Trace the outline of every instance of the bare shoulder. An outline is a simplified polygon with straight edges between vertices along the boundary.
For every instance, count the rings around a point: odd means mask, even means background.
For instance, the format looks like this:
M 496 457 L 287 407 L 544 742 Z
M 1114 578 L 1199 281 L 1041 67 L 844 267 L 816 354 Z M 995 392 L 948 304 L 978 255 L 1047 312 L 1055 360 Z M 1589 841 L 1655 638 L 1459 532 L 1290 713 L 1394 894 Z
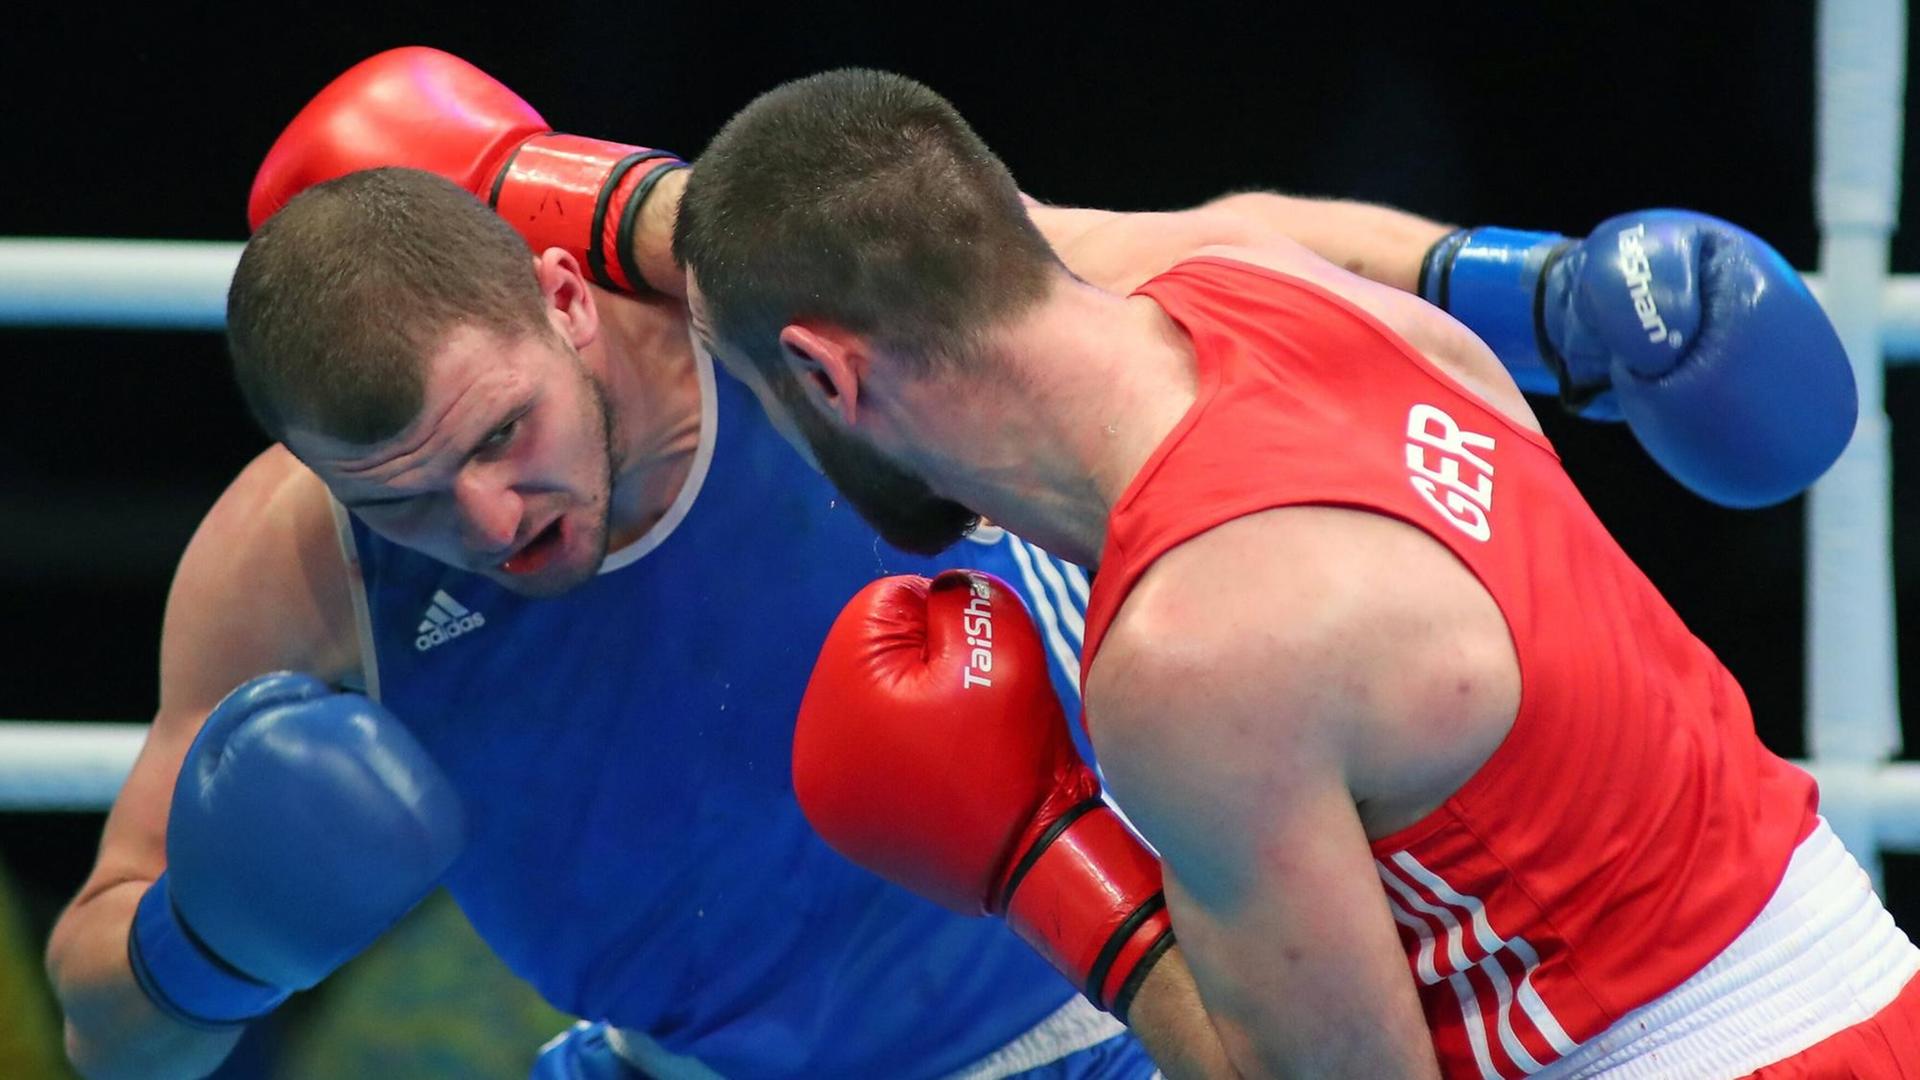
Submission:
M 1216 254 L 1298 276 L 1317 278 L 1323 270 L 1341 271 L 1283 233 L 1235 211 L 1225 200 L 1184 210 L 1160 212 L 1122 212 L 1032 204 L 1029 208 L 1032 219 L 1071 271 L 1089 283 L 1112 292 L 1127 293 L 1184 260 L 1205 254 Z
M 1129 594 L 1106 637 L 1088 688 L 1092 704 L 1137 703 L 1202 692 L 1219 705 L 1257 709 L 1260 703 L 1291 706 L 1281 711 L 1295 725 L 1311 724 L 1315 716 L 1359 705 L 1346 694 L 1323 695 L 1346 674 L 1364 675 L 1382 659 L 1376 626 L 1406 582 L 1391 561 L 1402 553 L 1397 523 L 1377 515 L 1326 507 L 1288 507 L 1245 516 L 1212 528 L 1170 550 L 1151 566 Z M 1105 724 L 1105 709 L 1094 723 Z
M 1069 254 L 1070 249 L 1091 230 L 1109 224 L 1126 216 L 1118 212 L 1089 208 L 1051 205 L 1023 196 L 1029 216 L 1048 243 L 1071 267 L 1074 261 Z
M 1207 255 L 1233 260 L 1312 282 L 1366 312 L 1512 422 L 1536 433 L 1541 428 L 1521 393 L 1493 351 L 1456 320 L 1412 294 L 1363 278 L 1325 259 L 1302 244 L 1235 209 L 1229 200 L 1220 200 L 1186 211 L 1129 213 L 1029 204 L 1030 216 L 1069 269 L 1084 281 L 1110 292 L 1127 294 L 1184 260 Z
M 1281 794 L 1276 784 L 1320 782 L 1313 772 L 1337 775 L 1361 805 L 1370 831 L 1389 832 L 1453 792 L 1488 757 L 1509 729 L 1518 705 L 1519 671 L 1504 618 L 1484 587 L 1443 545 L 1415 527 L 1379 514 L 1334 507 L 1306 506 L 1270 510 L 1225 523 L 1169 551 L 1142 577 L 1118 613 L 1086 686 L 1090 729 L 1111 772 L 1110 745 L 1137 761 L 1163 760 L 1171 754 L 1214 762 L 1212 783 L 1246 783 Z
M 1033 204 L 1028 208 L 1033 221 L 1070 270 L 1084 281 L 1111 292 L 1127 293 L 1207 246 L 1252 243 L 1270 238 L 1286 242 L 1279 234 L 1258 228 L 1244 217 L 1209 205 L 1171 212 L 1122 212 Z
M 162 636 L 162 711 L 206 709 L 236 683 L 261 672 L 286 668 L 305 670 L 335 681 L 356 670 L 358 652 L 348 565 L 339 545 L 331 501 L 322 482 L 277 444 L 263 452 L 233 481 L 204 518 L 183 555 L 170 590 Z
M 1262 237 L 1257 243 L 1221 244 L 1196 252 L 1196 256 L 1209 256 L 1233 260 L 1309 281 L 1367 311 L 1424 352 L 1438 344 L 1451 351 L 1458 346 L 1449 330 L 1452 320 L 1414 295 L 1379 284 L 1346 271 L 1290 239 L 1276 235 Z
M 159 707 L 142 750 L 120 790 L 106 824 L 96 865 L 73 907 L 121 884 L 152 881 L 165 865 L 165 827 L 173 786 L 186 752 L 214 706 L 233 687 L 255 675 L 279 669 L 304 670 L 334 682 L 354 673 L 358 649 L 346 561 L 333 530 L 331 503 L 320 480 L 277 445 L 262 453 L 234 480 L 206 515 L 184 552 L 170 589 L 162 632 Z

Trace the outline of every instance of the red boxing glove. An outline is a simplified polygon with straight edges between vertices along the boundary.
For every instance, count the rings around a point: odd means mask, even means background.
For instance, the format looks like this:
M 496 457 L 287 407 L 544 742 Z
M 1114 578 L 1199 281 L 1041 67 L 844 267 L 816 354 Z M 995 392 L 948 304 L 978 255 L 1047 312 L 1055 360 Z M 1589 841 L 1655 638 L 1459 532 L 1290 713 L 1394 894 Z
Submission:
M 811 824 L 836 851 L 883 877 L 964 914 L 1002 914 L 1019 934 L 1098 1005 L 1121 1017 L 1151 966 L 1174 943 L 1157 860 L 1101 799 L 1098 780 L 1077 754 L 1050 684 L 1045 651 L 1015 591 L 990 575 L 949 570 L 933 580 L 903 576 L 876 580 L 851 600 L 828 635 L 802 704 L 795 733 L 793 764 L 795 793 Z
M 357 170 L 386 166 L 412 166 L 447 177 L 485 201 L 518 230 L 536 252 L 557 246 L 573 254 L 598 285 L 630 294 L 648 289 L 631 252 L 633 229 L 645 197 L 662 177 L 686 164 L 669 152 L 552 132 L 540 115 L 507 87 L 462 59 L 432 48 L 405 47 L 382 52 L 348 69 L 307 104 L 277 139 L 256 176 L 249 199 L 249 226 L 255 229 L 296 194 L 310 186 Z

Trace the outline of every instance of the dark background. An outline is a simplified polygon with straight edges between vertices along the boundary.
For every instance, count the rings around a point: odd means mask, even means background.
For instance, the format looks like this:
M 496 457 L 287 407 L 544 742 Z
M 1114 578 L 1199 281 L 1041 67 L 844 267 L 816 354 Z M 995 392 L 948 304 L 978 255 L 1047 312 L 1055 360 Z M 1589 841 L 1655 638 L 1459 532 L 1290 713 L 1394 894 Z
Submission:
M 1137 12 L 917 4 L 736 6 L 724 3 L 469 5 L 15 5 L 0 22 L 0 235 L 241 239 L 251 172 L 283 123 L 331 77 L 366 55 L 397 44 L 430 43 L 467 57 L 523 94 L 558 128 L 694 152 L 735 108 L 784 78 L 845 64 L 888 67 L 920 78 L 952 98 L 1037 197 L 1118 209 L 1176 207 L 1249 186 L 1379 200 L 1442 219 L 1582 232 L 1613 212 L 1653 205 L 1687 206 L 1734 219 L 1770 239 L 1799 267 L 1815 267 L 1813 5 L 1793 3 L 1431 5 L 1398 14 L 1367 5 L 1267 2 Z M 0 714 L 17 718 L 142 719 L 154 706 L 157 637 L 170 568 L 199 516 L 263 440 L 245 421 L 216 334 L 0 329 L 0 629 Z M 1802 504 L 1740 514 L 1699 503 L 1650 466 L 1625 433 L 1544 416 L 1569 468 L 1616 536 L 1748 688 L 1763 736 L 1780 753 L 1802 754 Z M 0 858 L 24 888 L 31 931 L 40 936 L 89 865 L 102 818 L 94 815 L 0 814 Z M 1911 510 L 1915 377 L 1892 375 L 1901 600 L 1920 570 Z M 1905 925 L 1920 928 L 1920 876 L 1894 858 L 1889 893 Z M 1895 270 L 1920 270 L 1912 232 L 1896 238 Z

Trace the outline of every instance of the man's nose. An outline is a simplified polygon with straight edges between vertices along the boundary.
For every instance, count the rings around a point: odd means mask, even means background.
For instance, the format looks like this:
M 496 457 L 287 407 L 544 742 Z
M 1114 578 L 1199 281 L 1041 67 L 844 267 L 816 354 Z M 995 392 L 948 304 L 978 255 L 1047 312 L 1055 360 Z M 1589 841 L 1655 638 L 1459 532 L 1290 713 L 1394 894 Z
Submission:
M 471 551 L 487 554 L 502 554 L 515 542 L 524 510 L 523 502 L 510 486 L 484 470 L 469 469 L 462 472 L 455 485 L 455 497 L 458 508 L 462 543 Z

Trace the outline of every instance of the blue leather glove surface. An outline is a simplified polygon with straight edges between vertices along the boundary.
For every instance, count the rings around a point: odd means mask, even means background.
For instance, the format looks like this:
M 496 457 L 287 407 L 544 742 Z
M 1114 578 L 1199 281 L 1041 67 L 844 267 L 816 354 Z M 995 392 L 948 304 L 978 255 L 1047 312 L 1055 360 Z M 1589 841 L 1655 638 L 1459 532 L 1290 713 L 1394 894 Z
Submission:
M 1570 410 L 1592 419 L 1624 419 L 1648 453 L 1682 484 L 1711 501 L 1733 507 L 1765 506 L 1797 495 L 1825 472 L 1850 440 L 1858 409 L 1852 370 L 1831 324 L 1796 272 L 1767 243 L 1728 222 L 1686 210 L 1650 210 L 1612 217 L 1583 240 L 1497 228 L 1458 231 L 1435 244 L 1422 268 L 1421 295 L 1447 310 L 1486 340 L 1525 391 L 1556 394 Z
M 311 676 L 284 672 L 254 678 L 231 692 L 212 712 L 187 753 L 173 795 L 167 834 L 167 870 L 140 901 L 129 943 L 130 960 L 141 985 L 162 1009 L 188 1022 L 219 1026 L 268 1012 L 293 990 L 309 988 L 373 941 L 429 892 L 464 847 L 465 818 L 452 785 L 408 731 L 383 707 L 358 694 L 337 693 Z

